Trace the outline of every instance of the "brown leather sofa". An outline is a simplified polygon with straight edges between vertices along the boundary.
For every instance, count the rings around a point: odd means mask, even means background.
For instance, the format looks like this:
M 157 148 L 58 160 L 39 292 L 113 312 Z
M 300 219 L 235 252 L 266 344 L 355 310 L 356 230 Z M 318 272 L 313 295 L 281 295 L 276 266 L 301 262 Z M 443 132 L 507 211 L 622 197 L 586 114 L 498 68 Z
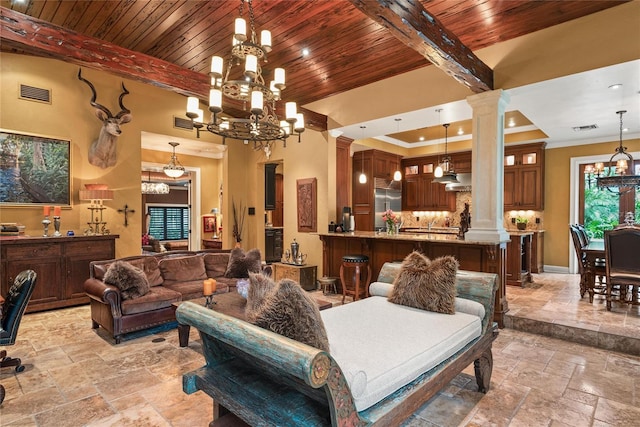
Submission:
M 143 270 L 150 284 L 150 292 L 140 297 L 123 301 L 118 287 L 105 284 L 102 280 L 109 266 L 117 260 L 94 261 L 90 263 L 90 278 L 85 281 L 84 290 L 90 298 L 92 326 L 96 330 L 100 325 L 110 333 L 118 344 L 124 334 L 175 321 L 175 309 L 174 302 L 203 297 L 203 279 L 214 278 L 217 282 L 216 293 L 235 292 L 237 279 L 224 277 L 230 255 L 228 251 L 210 250 L 202 251 L 178 251 L 128 257 L 119 259 Z

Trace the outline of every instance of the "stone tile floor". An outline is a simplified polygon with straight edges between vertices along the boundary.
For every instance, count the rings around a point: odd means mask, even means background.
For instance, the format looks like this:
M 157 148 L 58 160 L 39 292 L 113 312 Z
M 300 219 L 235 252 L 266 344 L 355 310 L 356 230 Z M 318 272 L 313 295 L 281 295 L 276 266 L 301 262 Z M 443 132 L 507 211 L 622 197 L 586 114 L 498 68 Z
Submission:
M 204 365 L 198 336 L 193 327 L 189 348 L 179 348 L 176 329 L 130 336 L 117 346 L 102 330 L 92 331 L 88 306 L 25 315 L 16 345 L 8 348 L 10 355 L 22 358 L 27 370 L 16 375 L 12 368 L 1 370 L 0 381 L 6 388 L 7 396 L 0 409 L 0 426 L 206 426 L 211 419 L 212 408 L 211 399 L 201 392 L 191 395 L 182 393 L 181 374 Z M 494 364 L 491 389 L 486 395 L 476 391 L 472 365 L 468 368 L 414 414 L 403 426 L 620 426 L 640 425 L 640 357 L 522 331 L 502 328 L 493 348 Z M 542 274 L 535 276 L 534 283 L 524 288 L 507 288 L 507 294 L 512 314 L 521 312 L 533 318 L 536 312 L 548 322 L 569 323 L 599 329 L 618 327 L 616 331 L 636 334 L 639 317 L 635 308 L 618 308 L 609 313 L 598 300 L 592 304 L 577 295 L 577 276 Z M 323 296 L 324 299 L 341 300 L 335 296 Z

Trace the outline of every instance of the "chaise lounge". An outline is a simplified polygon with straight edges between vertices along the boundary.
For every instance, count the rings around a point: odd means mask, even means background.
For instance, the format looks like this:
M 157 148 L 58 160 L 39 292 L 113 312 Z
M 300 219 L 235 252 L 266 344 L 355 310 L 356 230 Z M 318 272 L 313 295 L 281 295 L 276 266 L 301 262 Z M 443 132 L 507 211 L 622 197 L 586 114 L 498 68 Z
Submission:
M 239 418 L 251 425 L 378 425 L 382 426 L 395 425 L 409 416 L 470 364 L 474 363 L 476 379 L 480 391 L 486 392 L 489 387 L 492 368 L 491 346 L 497 335 L 497 327 L 491 320 L 495 298 L 497 276 L 493 274 L 459 271 L 455 277 L 457 293 L 455 314 L 442 314 L 391 303 L 386 299 L 401 266 L 397 262 L 383 265 L 378 281 L 371 284 L 369 298 L 321 312 L 330 345 L 330 354 L 245 322 L 188 302 L 181 305 L 176 314 L 179 322 L 197 327 L 202 338 L 206 366 L 183 376 L 183 389 L 188 394 L 203 389 L 214 401 L 213 418 Z

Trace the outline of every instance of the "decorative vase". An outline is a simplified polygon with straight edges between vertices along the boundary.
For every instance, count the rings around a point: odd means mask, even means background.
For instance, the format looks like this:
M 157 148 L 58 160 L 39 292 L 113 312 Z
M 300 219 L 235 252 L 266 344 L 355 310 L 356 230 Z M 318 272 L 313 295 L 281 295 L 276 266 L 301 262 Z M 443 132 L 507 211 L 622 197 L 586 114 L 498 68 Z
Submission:
M 395 231 L 395 229 L 394 225 L 388 224 L 387 222 L 386 226 L 386 230 L 388 235 L 393 235 Z
M 528 224 L 524 223 L 517 223 L 516 225 L 518 230 L 524 230 L 526 229 L 526 225 Z

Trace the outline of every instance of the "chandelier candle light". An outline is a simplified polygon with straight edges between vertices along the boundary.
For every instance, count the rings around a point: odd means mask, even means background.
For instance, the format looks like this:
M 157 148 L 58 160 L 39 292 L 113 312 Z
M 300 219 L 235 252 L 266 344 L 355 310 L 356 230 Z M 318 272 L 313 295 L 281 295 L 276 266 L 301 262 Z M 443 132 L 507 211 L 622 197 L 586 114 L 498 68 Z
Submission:
M 225 71 L 223 58 L 219 56 L 212 56 L 210 69 L 211 83 L 209 98 L 209 110 L 212 114 L 209 123 L 204 123 L 204 112 L 199 107 L 199 99 L 195 97 L 188 97 L 186 114 L 191 120 L 199 135 L 200 129 L 205 126 L 208 131 L 222 137 L 224 145 L 227 138 L 253 142 L 254 150 L 263 149 L 269 157 L 274 140 L 281 140 L 286 148 L 286 138 L 295 131 L 298 135 L 298 143 L 305 128 L 303 115 L 297 112 L 296 102 L 285 102 L 285 120 L 280 120 L 276 113 L 276 101 L 280 101 L 282 92 L 285 88 L 285 69 L 275 68 L 272 79 L 267 86 L 264 79 L 260 62 L 267 63 L 267 55 L 272 49 L 271 33 L 267 30 L 261 31 L 260 43 L 257 42 L 252 1 L 247 0 L 249 15 L 250 34 L 247 34 L 247 26 L 243 15 L 245 0 L 241 0 L 239 11 L 240 17 L 235 19 L 235 29 L 232 40 L 231 54 Z M 235 105 L 241 104 L 247 115 L 243 117 L 222 116 L 224 99 Z M 247 112 L 247 104 L 251 108 Z

